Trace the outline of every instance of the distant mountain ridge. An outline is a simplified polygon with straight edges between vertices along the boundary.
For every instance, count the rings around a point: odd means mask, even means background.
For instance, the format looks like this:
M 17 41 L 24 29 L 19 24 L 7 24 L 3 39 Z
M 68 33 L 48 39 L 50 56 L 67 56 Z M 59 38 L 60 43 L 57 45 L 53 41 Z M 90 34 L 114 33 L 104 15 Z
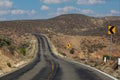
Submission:
M 34 33 L 39 32 L 43 33 L 58 34 L 58 33 L 60 34 L 77 35 L 90 36 L 88 35 L 96 36 L 100 36 L 107 35 L 107 26 L 110 25 L 117 26 L 117 35 L 119 35 L 120 33 L 120 16 L 112 16 L 99 18 L 95 17 L 92 17 L 80 14 L 63 14 L 65 15 L 61 15 L 50 19 L 40 20 L 25 20 L 9 21 L 4 21 L 0 22 L 0 30 L 10 31 L 11 33 L 11 31 L 23 34 L 24 33 Z

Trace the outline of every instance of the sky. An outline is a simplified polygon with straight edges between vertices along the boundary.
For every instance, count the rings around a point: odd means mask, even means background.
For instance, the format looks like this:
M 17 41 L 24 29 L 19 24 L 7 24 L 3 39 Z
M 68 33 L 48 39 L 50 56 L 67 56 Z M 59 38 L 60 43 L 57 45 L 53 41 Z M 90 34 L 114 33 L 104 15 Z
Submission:
M 66 14 L 84 14 L 90 16 L 96 17 L 113 16 L 120 16 L 120 0 L 0 0 L 0 21 L 13 20 L 20 20 L 37 19 L 46 19 L 54 17 L 59 15 Z

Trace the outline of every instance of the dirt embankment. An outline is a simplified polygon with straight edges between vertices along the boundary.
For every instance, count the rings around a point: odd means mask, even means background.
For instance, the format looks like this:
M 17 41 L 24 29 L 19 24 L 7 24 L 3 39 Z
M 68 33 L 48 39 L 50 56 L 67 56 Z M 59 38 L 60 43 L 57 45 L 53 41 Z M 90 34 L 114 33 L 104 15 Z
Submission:
M 36 38 L 32 35 L 31 34 L 28 34 L 24 35 L 16 35 L 6 36 L 5 34 L 3 38 L 3 34 L 1 38 L 0 36 L 0 43 L 4 44 L 2 45 L 0 44 L 1 45 L 0 50 L 0 75 L 10 72 L 15 69 L 16 69 L 21 66 L 25 65 L 25 64 L 30 62 L 33 58 L 34 57 L 37 50 L 37 42 Z M 4 39 L 7 37 L 9 39 L 11 39 L 10 44 L 8 45 L 1 43 L 6 41 Z
M 113 51 L 111 55 L 112 55 L 112 60 L 107 60 L 106 64 L 103 60 L 103 57 L 107 57 L 108 59 L 110 58 L 109 54 L 110 42 L 109 38 L 105 37 L 97 36 L 77 36 L 61 35 L 48 35 L 48 36 L 52 42 L 55 46 L 58 52 L 58 54 L 59 54 L 65 57 L 76 60 L 82 63 L 89 65 L 105 72 L 117 78 L 120 78 L 119 75 L 120 77 L 120 69 L 118 69 L 117 64 L 117 58 L 120 57 L 120 46 L 116 40 L 116 43 L 113 39 L 113 45 L 112 49 Z M 68 48 L 65 46 L 68 44 L 70 44 L 70 47 Z

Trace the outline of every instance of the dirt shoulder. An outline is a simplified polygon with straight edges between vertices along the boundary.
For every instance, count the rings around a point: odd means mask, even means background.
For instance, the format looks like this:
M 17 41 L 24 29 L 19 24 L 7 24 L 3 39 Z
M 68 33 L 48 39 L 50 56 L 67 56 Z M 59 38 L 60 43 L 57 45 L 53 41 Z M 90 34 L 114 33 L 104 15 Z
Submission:
M 0 75 L 3 75 L 12 71 L 16 70 L 16 69 L 25 65 L 31 61 L 35 56 L 35 54 L 37 50 L 37 39 L 35 38 L 36 37 L 30 34 L 20 35 L 16 35 L 16 33 L 13 37 L 13 35 L 9 36 L 4 35 L 4 39 L 6 37 L 12 39 L 12 41 L 10 45 L 4 45 L 1 47 L 0 48 Z M 0 38 L 2 38 L 1 36 Z
M 48 35 L 48 36 L 53 44 L 54 44 L 53 48 L 54 50 L 57 54 L 58 55 L 66 58 L 66 57 L 70 59 L 73 59 L 81 63 L 83 63 L 89 65 L 98 69 L 115 77 L 119 79 L 120 79 L 120 68 L 118 68 L 117 63 L 117 58 L 120 57 L 120 48 L 119 44 L 115 43 L 114 41 L 113 46 L 112 60 L 109 60 L 109 59 L 105 62 L 103 61 L 103 57 L 105 56 L 109 58 L 109 38 L 102 36 L 104 37 L 96 36 L 78 36 L 62 35 Z M 70 44 L 70 48 L 68 48 L 65 46 L 69 43 Z

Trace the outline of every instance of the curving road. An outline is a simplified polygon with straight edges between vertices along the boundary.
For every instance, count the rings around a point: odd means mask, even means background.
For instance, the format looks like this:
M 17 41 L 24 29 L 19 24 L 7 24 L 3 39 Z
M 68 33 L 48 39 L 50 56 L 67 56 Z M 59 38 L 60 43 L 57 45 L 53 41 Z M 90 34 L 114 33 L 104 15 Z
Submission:
M 37 35 L 36 33 L 36 36 L 38 40 L 39 44 L 38 45 L 39 50 L 38 48 L 39 60 L 30 70 L 28 70 L 21 74 L 16 76 L 13 76 L 15 77 L 8 80 L 115 80 L 95 70 L 90 68 L 83 65 L 78 64 L 70 61 L 66 59 L 64 59 L 54 55 L 52 51 L 48 42 L 47 38 L 41 35 Z M 2 80 L 1 78 L 0 80 Z

